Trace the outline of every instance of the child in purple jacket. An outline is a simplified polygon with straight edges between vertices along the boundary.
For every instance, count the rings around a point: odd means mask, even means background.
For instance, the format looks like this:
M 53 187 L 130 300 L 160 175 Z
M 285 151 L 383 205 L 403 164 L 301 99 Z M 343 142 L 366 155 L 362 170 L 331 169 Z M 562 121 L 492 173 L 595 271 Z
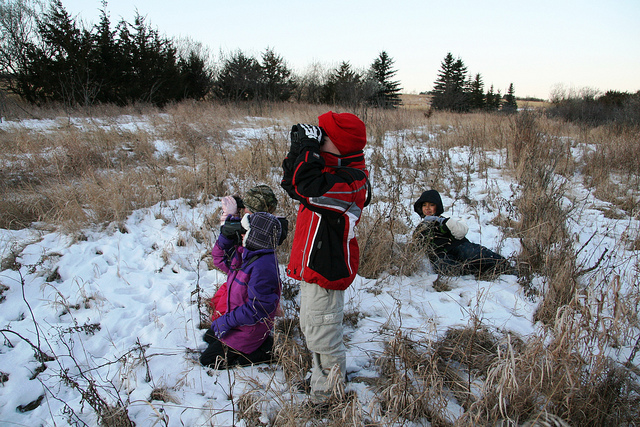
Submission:
M 239 234 L 236 229 L 226 230 L 224 224 L 212 252 L 214 264 L 227 274 L 227 312 L 213 321 L 211 327 L 204 335 L 204 339 L 209 345 L 199 358 L 202 365 L 216 368 L 235 365 L 242 366 L 267 362 L 271 362 L 273 345 L 272 330 L 273 323 L 279 304 L 281 291 L 278 262 L 276 256 L 275 249 L 279 241 L 282 227 L 280 221 L 274 216 L 264 211 L 244 215 L 241 223 L 242 227 Z M 238 246 L 240 236 L 242 240 L 242 246 Z

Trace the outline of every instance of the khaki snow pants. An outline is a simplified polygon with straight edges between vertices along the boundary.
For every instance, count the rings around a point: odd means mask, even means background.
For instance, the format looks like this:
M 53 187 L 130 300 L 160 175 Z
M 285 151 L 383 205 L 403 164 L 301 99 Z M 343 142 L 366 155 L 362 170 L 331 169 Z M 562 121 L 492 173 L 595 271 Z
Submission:
M 346 348 L 343 341 L 344 291 L 326 289 L 314 284 L 301 281 L 300 286 L 301 303 L 300 308 L 300 324 L 309 349 L 312 353 L 312 362 L 311 391 L 313 395 L 326 395 L 330 393 L 333 386 L 329 380 L 329 374 L 335 365 L 339 371 L 338 381 L 344 382 L 346 372 Z

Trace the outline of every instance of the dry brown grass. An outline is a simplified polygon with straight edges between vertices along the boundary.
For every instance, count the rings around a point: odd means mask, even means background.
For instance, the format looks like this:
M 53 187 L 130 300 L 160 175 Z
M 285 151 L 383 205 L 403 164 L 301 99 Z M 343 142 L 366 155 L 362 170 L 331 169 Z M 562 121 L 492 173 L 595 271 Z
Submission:
M 380 375 L 376 383 L 376 398 L 384 415 L 383 422 L 391 424 L 406 420 L 427 420 L 434 425 L 524 425 L 528 426 L 557 425 L 633 425 L 639 414 L 640 388 L 634 378 L 638 374 L 615 362 L 603 353 L 593 353 L 592 348 L 603 348 L 607 338 L 589 333 L 584 327 L 586 309 L 581 313 L 567 308 L 559 316 L 554 329 L 523 339 L 514 335 L 489 331 L 478 322 L 473 320 L 466 328 L 454 328 L 433 342 L 421 342 L 412 339 L 400 332 L 391 337 L 378 361 Z M 465 410 L 458 419 L 448 408 L 451 399 Z
M 431 113 L 408 107 L 393 111 L 365 109 L 357 112 L 367 124 L 371 154 L 367 160 L 374 188 L 373 204 L 365 210 L 357 231 L 361 249 L 360 275 L 373 278 L 385 274 L 410 275 L 420 269 L 422 258 L 408 243 L 414 214 L 407 202 L 429 186 L 470 207 L 496 212 L 493 223 L 503 228 L 505 236 L 518 238 L 522 247 L 517 257 L 523 287 L 542 299 L 535 316 L 544 326 L 536 336 L 519 338 L 505 332 L 490 330 L 473 318 L 468 327 L 450 330 L 431 341 L 414 341 L 401 330 L 389 338 L 383 354 L 378 358 L 379 376 L 375 385 L 377 408 L 363 407 L 355 394 L 342 391 L 333 397 L 334 411 L 328 414 L 320 408 L 302 407 L 291 395 L 304 392 L 310 357 L 298 328 L 295 304 L 285 307 L 286 318 L 277 324 L 276 350 L 288 390 L 270 390 L 269 398 L 278 393 L 278 408 L 271 418 L 278 425 L 399 425 L 427 420 L 436 425 L 632 425 L 638 417 L 638 367 L 631 362 L 640 350 L 640 339 L 634 334 L 640 326 L 639 266 L 631 262 L 631 285 L 625 287 L 614 269 L 599 271 L 597 262 L 590 266 L 580 265 L 569 223 L 578 220 L 570 180 L 580 173 L 597 198 L 609 202 L 608 217 L 639 217 L 638 133 L 603 128 L 587 129 L 548 119 L 535 110 L 515 115 Z M 279 249 L 279 262 L 287 263 L 298 207 L 280 188 L 280 162 L 288 148 L 288 133 L 293 122 L 312 122 L 330 107 L 290 104 L 217 105 L 206 103 L 183 103 L 161 110 L 141 105 L 120 109 L 104 105 L 85 112 L 33 109 L 35 117 L 56 119 L 57 129 L 47 132 L 22 127 L 0 131 L 0 228 L 28 227 L 34 220 L 76 231 L 92 224 L 121 223 L 135 209 L 182 197 L 195 205 L 263 182 L 271 186 L 279 197 L 278 213 L 288 216 L 291 235 Z M 514 200 L 503 200 L 492 192 L 488 170 L 498 167 L 514 178 Z M 247 425 L 258 424 L 264 396 L 248 393 L 237 405 Z M 245 145 L 236 144 L 230 131 L 240 128 L 262 129 Z M 612 361 L 605 350 L 633 345 L 627 364 Z M 487 195 L 480 206 L 469 184 L 478 176 L 487 183 Z M 144 119 L 148 127 L 136 130 L 118 123 L 124 113 Z M 470 153 L 468 164 L 454 167 L 451 152 L 462 149 Z M 637 230 L 628 229 L 623 246 L 631 249 L 640 247 Z M 451 397 L 465 410 L 457 420 L 446 408 Z M 173 152 L 159 156 L 154 144 L 158 140 L 173 146 Z M 295 293 L 285 287 L 283 298 L 293 302 Z M 9 268 L 16 262 L 8 253 L 2 263 Z M 87 118 L 80 129 L 70 115 Z M 209 227 L 216 228 L 215 213 Z M 208 239 L 204 230 L 197 239 Z M 507 155 L 491 156 L 496 151 Z
M 572 425 L 631 425 L 638 416 L 638 386 L 630 372 L 601 353 L 596 355 L 592 349 L 605 343 L 598 337 L 588 333 L 580 323 L 586 321 L 582 314 L 569 309 L 560 314 L 554 330 L 545 335 L 530 338 L 521 346 L 516 347 L 510 342 L 500 351 L 496 360 L 487 372 L 481 399 L 474 403 L 461 421 L 481 425 L 494 425 L 502 420 L 518 424 L 542 421 L 549 414 Z
M 311 355 L 305 344 L 303 335 L 300 329 L 299 318 L 295 314 L 287 318 L 279 319 L 275 327 L 274 352 L 280 366 L 282 367 L 286 383 L 293 389 L 305 390 L 305 377 L 311 366 Z
M 444 377 L 438 373 L 438 358 L 432 353 L 430 354 L 423 349 L 422 345 L 410 339 L 399 331 L 386 342 L 385 350 L 376 362 L 379 368 L 380 375 L 376 388 L 376 395 L 382 412 L 385 416 L 387 423 L 392 424 L 399 422 L 404 419 L 414 421 L 425 419 L 435 425 L 445 426 L 452 424 L 446 411 L 447 403 L 447 390 L 445 390 Z
M 35 221 L 59 224 L 69 229 L 78 229 L 88 224 L 122 220 L 134 209 L 177 198 L 198 199 L 224 195 L 237 190 L 237 176 L 244 176 L 247 184 L 275 181 L 274 176 L 287 145 L 276 124 L 274 133 L 252 141 L 252 147 L 237 148 L 231 144 L 228 130 L 246 121 L 248 111 L 227 106 L 189 103 L 170 107 L 163 112 L 144 106 L 144 119 L 153 130 L 133 130 L 118 124 L 114 111 L 95 120 L 84 118 L 81 128 L 67 118 L 56 118 L 57 128 L 53 131 L 34 130 L 23 127 L 0 133 L 1 159 L 3 163 L 0 189 L 2 214 L 0 226 L 7 228 L 22 228 Z M 174 145 L 175 155 L 155 156 L 154 140 L 162 140 Z M 285 116 L 292 111 L 279 111 Z M 269 118 L 267 124 L 278 120 Z
M 614 131 L 606 126 L 594 129 L 587 129 L 582 132 L 580 139 L 585 144 L 584 157 L 584 165 L 585 183 L 590 187 L 594 188 L 594 195 L 600 199 L 611 203 L 615 209 L 629 216 L 640 218 L 640 178 L 638 172 L 640 168 L 640 156 L 638 156 L 638 147 L 640 147 L 640 136 L 636 130 L 628 130 Z
M 418 110 L 426 112 L 430 109 L 431 96 L 424 94 L 402 94 L 401 97 L 402 105 L 400 108 L 411 110 Z

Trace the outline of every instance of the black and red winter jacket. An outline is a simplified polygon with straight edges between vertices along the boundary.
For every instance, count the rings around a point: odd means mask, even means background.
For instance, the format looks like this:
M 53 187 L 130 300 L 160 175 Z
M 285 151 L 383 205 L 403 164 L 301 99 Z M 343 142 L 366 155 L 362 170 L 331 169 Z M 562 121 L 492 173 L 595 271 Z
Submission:
M 359 259 L 359 249 L 354 230 L 359 221 L 363 209 L 370 201 L 371 191 L 362 151 L 340 156 L 320 151 L 318 147 L 304 147 L 296 158 L 287 157 L 283 162 L 284 174 L 281 185 L 293 199 L 300 201 L 290 259 L 287 272 L 290 277 L 310 283 L 315 283 L 324 288 L 336 290 L 344 290 L 352 283 L 358 271 Z

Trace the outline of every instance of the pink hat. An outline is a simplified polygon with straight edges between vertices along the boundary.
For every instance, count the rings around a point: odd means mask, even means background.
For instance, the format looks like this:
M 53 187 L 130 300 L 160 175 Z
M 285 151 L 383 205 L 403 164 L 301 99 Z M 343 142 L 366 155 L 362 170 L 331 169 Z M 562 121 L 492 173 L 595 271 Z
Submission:
M 356 115 L 349 113 L 334 113 L 330 111 L 319 116 L 319 125 L 331 140 L 343 156 L 363 149 L 366 144 L 366 128 L 364 123 Z

